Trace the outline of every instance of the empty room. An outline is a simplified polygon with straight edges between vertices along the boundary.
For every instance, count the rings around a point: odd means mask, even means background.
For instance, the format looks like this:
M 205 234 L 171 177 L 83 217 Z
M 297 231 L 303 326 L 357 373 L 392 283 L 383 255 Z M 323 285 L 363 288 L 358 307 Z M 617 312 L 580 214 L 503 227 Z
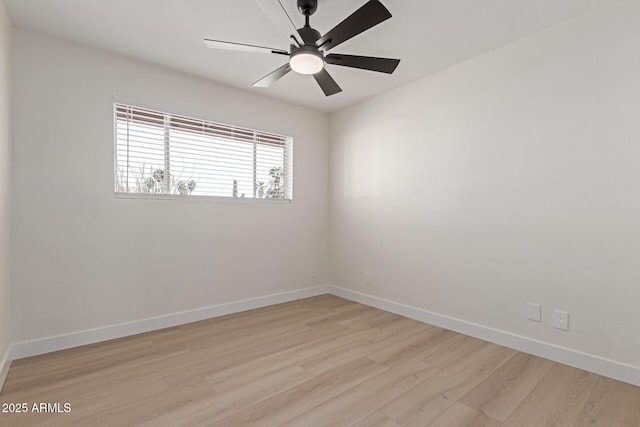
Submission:
M 188 426 L 519 427 L 557 426 L 640 427 L 640 0 L 0 0 L 0 427 L 184 427 Z

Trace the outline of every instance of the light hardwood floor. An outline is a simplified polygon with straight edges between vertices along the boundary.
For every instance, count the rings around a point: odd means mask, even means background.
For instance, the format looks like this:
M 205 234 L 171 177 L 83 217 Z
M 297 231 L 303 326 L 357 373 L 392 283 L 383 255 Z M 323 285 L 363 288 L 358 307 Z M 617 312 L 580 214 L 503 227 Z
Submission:
M 0 397 L 0 403 L 70 402 L 72 412 L 60 414 L 0 414 L 0 426 L 291 426 L 302 427 L 325 426 L 389 427 L 408 426 L 518 426 L 640 426 L 640 388 L 335 297 L 325 295 L 97 344 L 14 361 Z

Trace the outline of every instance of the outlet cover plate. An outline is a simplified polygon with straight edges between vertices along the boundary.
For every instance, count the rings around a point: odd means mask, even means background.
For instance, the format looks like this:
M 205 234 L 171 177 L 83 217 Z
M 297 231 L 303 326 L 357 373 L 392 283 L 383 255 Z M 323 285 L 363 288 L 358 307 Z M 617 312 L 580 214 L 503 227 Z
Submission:
M 528 303 L 527 306 L 527 319 L 533 321 L 538 322 L 542 322 L 541 304 L 533 303 Z
M 555 329 L 567 331 L 569 330 L 569 314 L 567 311 L 559 310 L 553 310 L 553 325 Z
M 364 285 L 367 287 L 372 287 L 374 283 L 373 282 L 373 274 L 370 272 L 364 272 Z

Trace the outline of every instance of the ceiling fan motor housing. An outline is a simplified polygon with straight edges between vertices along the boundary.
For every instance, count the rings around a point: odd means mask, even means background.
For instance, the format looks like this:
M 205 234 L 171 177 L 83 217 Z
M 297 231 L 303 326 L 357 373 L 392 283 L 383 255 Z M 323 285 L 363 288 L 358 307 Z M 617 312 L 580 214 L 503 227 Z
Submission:
M 317 0 L 298 0 L 297 2 L 297 6 L 300 13 L 306 16 L 309 16 L 315 13 L 317 9 L 318 3 L 317 5 Z
M 298 29 L 298 33 L 302 38 L 306 45 L 313 46 L 315 47 L 315 43 L 321 36 L 320 32 L 309 26 L 306 26 Z

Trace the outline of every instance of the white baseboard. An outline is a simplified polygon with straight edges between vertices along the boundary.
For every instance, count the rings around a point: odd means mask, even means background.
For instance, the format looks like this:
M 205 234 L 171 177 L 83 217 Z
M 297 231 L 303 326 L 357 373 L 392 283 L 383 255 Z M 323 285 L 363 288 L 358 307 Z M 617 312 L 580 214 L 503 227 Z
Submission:
M 330 286 L 330 293 L 337 296 L 416 320 L 491 342 L 504 346 L 608 377 L 635 385 L 640 386 L 640 366 L 629 365 L 612 360 L 529 338 L 436 313 L 339 287 Z
M 11 360 L 10 356 L 12 351 L 12 346 L 9 346 L 6 351 L 0 363 L 0 392 L 2 391 L 9 369 L 11 365 Z
M 18 342 L 13 344 L 10 358 L 18 359 L 70 348 L 123 337 L 165 328 L 207 319 L 267 306 L 296 300 L 329 293 L 329 286 L 323 286 L 314 287 L 290 291 L 242 300 L 149 318 L 54 336 L 34 340 Z

